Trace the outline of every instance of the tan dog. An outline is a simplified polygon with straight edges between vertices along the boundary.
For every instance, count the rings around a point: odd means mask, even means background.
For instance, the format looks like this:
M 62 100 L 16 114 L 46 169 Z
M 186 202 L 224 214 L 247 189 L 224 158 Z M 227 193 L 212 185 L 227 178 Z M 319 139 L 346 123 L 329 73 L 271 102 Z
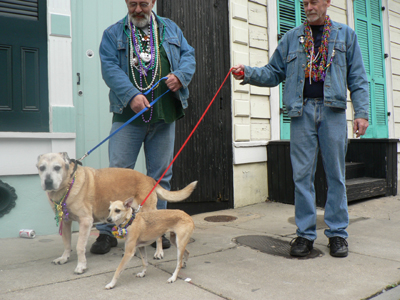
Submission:
M 126 265 L 135 254 L 136 248 L 138 248 L 142 258 L 143 270 L 135 276 L 140 277 L 145 277 L 148 264 L 145 246 L 150 244 L 169 231 L 171 243 L 177 247 L 177 265 L 175 270 L 171 277 L 166 282 L 171 283 L 176 281 L 179 272 L 181 268 L 186 266 L 186 262 L 189 256 L 189 252 L 186 248 L 194 229 L 194 223 L 191 217 L 181 210 L 158 210 L 149 212 L 139 212 L 127 230 L 124 255 L 110 283 L 106 285 L 105 289 L 111 289 L 115 286 L 120 274 L 125 268 Z M 129 198 L 124 203 L 121 201 L 115 201 L 110 203 L 109 214 L 108 221 L 119 225 L 131 219 L 132 213 L 131 207 L 133 198 Z
M 48 153 L 38 157 L 37 165 L 42 187 L 47 193 L 50 205 L 56 213 L 61 212 L 55 210 L 55 204 L 65 201 L 68 214 L 68 221 L 65 215 L 62 224 L 62 237 L 64 245 L 64 252 L 61 257 L 54 260 L 54 264 L 63 264 L 68 261 L 71 251 L 71 224 L 73 220 L 79 222 L 79 235 L 77 245 L 78 264 L 75 270 L 77 274 L 83 273 L 87 267 L 85 252 L 88 238 L 94 222 L 105 221 L 108 215 L 109 201 L 133 197 L 132 207 L 136 210 L 155 184 L 155 180 L 139 172 L 130 169 L 114 168 L 106 168 L 97 170 L 89 167 L 77 167 L 76 162 L 70 160 L 67 153 Z M 193 182 L 180 191 L 169 192 L 158 185 L 141 208 L 142 212 L 156 210 L 157 197 L 172 202 L 181 201 L 189 197 L 198 182 Z M 157 247 L 155 257 L 159 259 L 163 257 L 161 238 L 157 242 Z

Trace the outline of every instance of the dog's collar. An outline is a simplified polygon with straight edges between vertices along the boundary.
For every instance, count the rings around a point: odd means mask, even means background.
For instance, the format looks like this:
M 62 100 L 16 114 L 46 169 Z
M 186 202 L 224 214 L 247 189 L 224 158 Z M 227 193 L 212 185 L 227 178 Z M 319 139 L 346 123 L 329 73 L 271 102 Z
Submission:
M 74 159 L 69 159 L 71 160 L 69 161 L 74 163 L 74 167 L 73 171 L 70 176 L 71 179 L 74 175 L 78 167 L 78 165 L 82 165 L 82 162 L 78 160 Z
M 135 212 L 133 208 L 131 208 L 132 210 L 132 214 L 131 218 L 124 221 L 124 222 L 117 226 L 114 226 L 112 229 L 112 233 L 114 237 L 119 238 L 121 239 L 125 237 L 127 233 L 127 228 L 131 225 L 135 218 Z
M 69 215 L 66 204 L 66 201 L 72 188 L 76 178 L 76 173 L 70 185 L 61 199 L 57 202 L 50 198 L 50 195 L 49 197 L 50 201 L 55 205 L 56 216 L 55 214 L 56 225 L 57 227 L 60 223 L 60 227 L 59 231 L 61 236 L 62 234 L 62 224 L 63 220 L 68 222 L 69 218 Z

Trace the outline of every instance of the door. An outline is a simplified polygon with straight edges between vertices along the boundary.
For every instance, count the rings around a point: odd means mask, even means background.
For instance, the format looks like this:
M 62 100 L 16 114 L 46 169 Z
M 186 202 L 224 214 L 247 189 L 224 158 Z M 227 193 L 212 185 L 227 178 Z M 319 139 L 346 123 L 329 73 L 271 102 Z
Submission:
M 73 83 L 74 103 L 77 113 L 77 129 L 76 148 L 77 158 L 81 157 L 104 139 L 110 134 L 112 115 L 109 111 L 109 102 L 108 97 L 109 89 L 104 82 L 102 78 L 99 54 L 99 47 L 104 30 L 111 25 L 123 18 L 127 13 L 127 9 L 125 1 L 105 0 L 71 0 L 72 17 L 73 39 Z M 109 167 L 108 150 L 108 141 L 94 151 L 83 161 L 84 165 L 96 168 Z M 145 162 L 143 152 L 141 150 L 136 164 L 135 169 L 146 174 Z
M 179 208 L 191 213 L 198 213 L 229 208 L 233 207 L 232 129 L 231 110 L 231 94 L 230 81 L 227 81 L 216 99 L 196 131 L 174 164 L 173 170 L 172 189 L 178 189 L 182 188 L 192 181 L 199 180 L 198 186 L 189 199 L 184 202 L 173 204 L 168 204 L 168 208 Z M 229 20 L 228 1 L 217 0 L 205 5 L 203 1 L 173 0 L 156 0 L 158 14 L 169 18 L 178 24 L 190 45 L 195 48 L 196 62 L 196 72 L 189 87 L 190 93 L 189 106 L 185 111 L 186 116 L 176 122 L 176 132 L 175 153 L 178 151 L 198 121 L 215 94 L 230 68 L 229 29 Z
M 281 39 L 285 33 L 291 29 L 296 27 L 300 25 L 305 19 L 305 15 L 303 7 L 303 2 L 296 0 L 279 0 L 277 5 L 278 13 L 278 39 Z M 290 139 L 290 118 L 287 113 L 285 106 L 282 102 L 282 98 L 283 92 L 285 85 L 285 81 L 280 84 L 280 113 L 281 139 Z
M 354 6 L 355 28 L 358 38 L 367 75 L 369 87 L 370 106 L 369 113 L 369 126 L 366 133 L 363 138 L 388 138 L 388 125 L 387 114 L 386 91 L 385 65 L 382 16 L 382 5 L 380 0 L 354 0 Z
M 36 132 L 49 132 L 48 73 L 47 54 L 47 29 L 46 0 L 0 0 L 0 107 L 0 131 Z

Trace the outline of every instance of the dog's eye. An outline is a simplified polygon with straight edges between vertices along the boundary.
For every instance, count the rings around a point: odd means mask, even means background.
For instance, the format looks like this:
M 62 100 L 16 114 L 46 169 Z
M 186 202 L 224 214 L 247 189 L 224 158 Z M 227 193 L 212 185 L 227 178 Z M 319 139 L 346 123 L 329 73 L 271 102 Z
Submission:
M 54 169 L 55 171 L 59 171 L 61 168 L 61 166 L 55 166 Z
M 40 165 L 39 170 L 43 172 L 46 168 L 44 167 L 46 166 L 41 166 Z
M 120 213 L 122 211 L 118 209 L 115 210 L 116 213 Z

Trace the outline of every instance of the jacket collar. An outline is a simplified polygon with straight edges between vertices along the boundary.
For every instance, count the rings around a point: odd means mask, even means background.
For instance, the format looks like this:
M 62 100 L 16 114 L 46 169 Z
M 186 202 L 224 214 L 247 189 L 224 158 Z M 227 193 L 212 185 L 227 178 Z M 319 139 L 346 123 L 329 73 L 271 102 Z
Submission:
M 304 36 L 305 34 L 305 28 L 304 24 L 301 24 L 301 25 L 297 27 L 297 31 L 296 34 L 300 39 L 300 36 Z M 331 32 L 333 31 L 340 30 L 342 28 L 342 24 L 331 20 L 332 25 Z

